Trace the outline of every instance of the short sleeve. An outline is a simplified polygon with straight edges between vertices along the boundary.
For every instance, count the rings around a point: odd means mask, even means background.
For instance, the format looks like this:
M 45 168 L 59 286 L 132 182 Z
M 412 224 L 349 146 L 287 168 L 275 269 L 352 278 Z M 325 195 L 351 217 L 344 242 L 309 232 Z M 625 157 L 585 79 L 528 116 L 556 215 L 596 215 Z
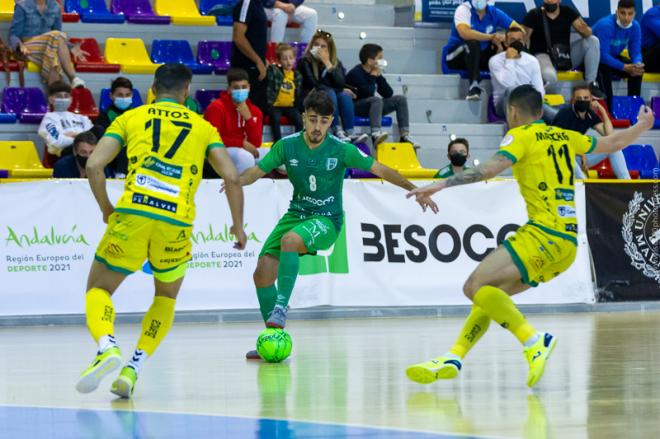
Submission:
M 458 6 L 455 11 L 454 16 L 454 24 L 456 28 L 458 25 L 463 24 L 471 27 L 471 13 L 472 15 L 471 8 L 465 3 Z
M 565 131 L 569 136 L 569 141 L 572 148 L 576 154 L 588 154 L 593 152 L 596 148 L 597 144 L 597 140 L 595 137 L 591 136 L 584 135 L 577 132 L 569 131 Z
M 253 0 L 243 0 L 238 2 L 234 8 L 233 13 L 233 21 L 242 23 L 247 24 L 251 14 L 250 7 Z
M 495 10 L 496 20 L 496 27 L 505 29 L 509 29 L 514 22 L 514 20 L 507 14 L 501 10 L 496 8 Z
M 580 13 L 573 8 L 568 6 L 564 7 L 566 8 L 563 7 L 561 13 L 566 13 L 568 20 L 572 23 L 577 19 L 581 17 Z
M 110 137 L 115 139 L 119 142 L 122 147 L 126 147 L 126 141 L 127 137 L 126 126 L 128 119 L 126 116 L 129 112 L 126 112 L 114 120 L 105 132 L 104 137 Z
M 538 9 L 531 9 L 525 16 L 521 24 L 527 27 L 532 29 L 536 28 L 538 21 Z
M 266 155 L 258 164 L 258 166 L 263 172 L 268 173 L 272 171 L 280 166 L 284 164 L 284 144 L 282 140 L 280 140 L 273 145 L 270 150 Z
M 515 133 L 510 130 L 500 143 L 500 148 L 497 153 L 511 160 L 514 164 L 519 161 L 524 157 L 526 150 L 526 143 L 523 134 L 520 132 Z
M 374 158 L 365 154 L 361 151 L 353 144 L 344 144 L 344 163 L 345 167 L 350 168 L 355 168 L 365 170 L 370 170 L 374 162 Z
M 225 146 L 220 139 L 219 134 L 216 128 L 209 123 L 205 121 L 205 125 L 207 126 L 208 136 L 206 152 L 207 156 L 212 149 L 217 148 L 224 148 Z
M 589 110 L 590 119 L 589 117 L 590 124 L 590 128 L 593 128 L 599 124 L 603 122 L 599 115 L 596 114 L 593 110 Z

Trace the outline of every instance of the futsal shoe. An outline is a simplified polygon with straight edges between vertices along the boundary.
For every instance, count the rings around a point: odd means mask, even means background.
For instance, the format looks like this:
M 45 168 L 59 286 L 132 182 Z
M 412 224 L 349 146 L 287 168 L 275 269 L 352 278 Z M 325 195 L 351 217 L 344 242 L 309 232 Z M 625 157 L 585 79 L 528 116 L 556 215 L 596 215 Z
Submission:
M 540 380 L 543 375 L 546 364 L 556 345 L 556 337 L 549 333 L 539 333 L 539 338 L 532 346 L 524 349 L 524 354 L 529 364 L 529 370 L 527 382 L 528 387 L 532 387 Z
M 424 363 L 417 364 L 407 367 L 406 374 L 411 380 L 421 384 L 429 384 L 439 379 L 453 379 L 458 375 L 462 367 L 462 361 L 458 358 L 442 356 Z
M 129 366 L 124 366 L 121 371 L 117 379 L 113 383 L 111 388 L 111 392 L 116 395 L 123 398 L 131 398 L 134 390 L 135 383 L 137 380 L 137 374 L 134 368 Z
M 76 390 L 82 393 L 89 393 L 95 390 L 103 379 L 109 374 L 119 368 L 122 362 L 121 353 L 119 347 L 114 346 L 102 353 L 98 353 L 91 365 L 82 373 L 76 385 Z
M 266 327 L 271 328 L 278 328 L 283 329 L 285 326 L 287 317 L 288 307 L 283 307 L 279 305 L 276 305 L 271 313 L 269 318 L 266 322 Z
M 260 360 L 262 359 L 258 353 L 257 350 L 251 350 L 247 352 L 245 356 L 247 360 Z

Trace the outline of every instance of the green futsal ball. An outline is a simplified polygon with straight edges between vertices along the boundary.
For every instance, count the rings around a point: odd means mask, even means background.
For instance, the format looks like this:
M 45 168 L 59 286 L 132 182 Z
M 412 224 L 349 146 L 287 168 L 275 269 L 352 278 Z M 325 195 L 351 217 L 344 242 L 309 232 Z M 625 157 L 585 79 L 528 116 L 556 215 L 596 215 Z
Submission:
M 284 360 L 290 355 L 292 348 L 292 340 L 289 334 L 282 329 L 276 328 L 266 328 L 259 336 L 256 343 L 257 352 L 264 361 L 272 363 L 278 363 Z

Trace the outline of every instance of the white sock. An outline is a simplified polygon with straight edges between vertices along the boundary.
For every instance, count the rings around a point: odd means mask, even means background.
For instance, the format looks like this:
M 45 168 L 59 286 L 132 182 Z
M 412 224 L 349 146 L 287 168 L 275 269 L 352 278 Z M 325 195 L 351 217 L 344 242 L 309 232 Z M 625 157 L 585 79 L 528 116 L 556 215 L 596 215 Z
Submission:
M 138 374 L 140 366 L 147 360 L 148 356 L 143 350 L 137 349 L 136 349 L 132 357 L 127 364 L 127 366 L 132 367 Z
M 117 345 L 116 341 L 113 335 L 105 335 L 100 338 L 98 344 L 99 348 L 99 352 L 102 353 L 109 349 L 113 347 L 116 347 Z
M 479 87 L 479 83 L 475 81 L 474 81 L 470 84 L 469 88 L 478 87 Z
M 527 340 L 524 343 L 524 347 L 530 347 L 534 345 L 539 339 L 540 335 L 541 334 L 537 333 L 532 336 Z
M 461 357 L 450 352 L 446 352 L 448 353 L 443 354 L 443 356 L 449 359 L 455 359 L 460 361 L 462 360 Z

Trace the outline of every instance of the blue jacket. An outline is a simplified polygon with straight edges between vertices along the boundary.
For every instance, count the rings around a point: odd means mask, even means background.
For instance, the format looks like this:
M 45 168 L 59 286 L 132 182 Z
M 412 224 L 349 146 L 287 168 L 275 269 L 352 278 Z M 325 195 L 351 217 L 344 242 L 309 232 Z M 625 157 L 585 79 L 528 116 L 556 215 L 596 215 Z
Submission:
M 501 10 L 488 4 L 483 20 L 480 20 L 477 11 L 468 3 L 472 11 L 471 20 L 471 29 L 480 32 L 488 34 L 495 34 L 498 28 L 508 29 L 513 22 L 513 19 Z M 464 40 L 460 36 L 453 21 L 452 22 L 451 33 L 447 44 L 451 50 L 463 44 Z M 482 50 L 487 48 L 490 43 L 486 41 L 481 43 Z
M 600 41 L 600 47 L 601 57 L 600 62 L 617 70 L 622 71 L 624 67 L 624 63 L 618 59 L 621 52 L 627 48 L 633 64 L 642 63 L 641 44 L 641 28 L 638 22 L 633 20 L 631 28 L 625 29 L 618 26 L 616 22 L 616 15 L 612 14 L 599 20 L 593 28 L 593 33 Z
M 655 7 L 650 8 L 644 15 L 641 22 L 642 38 L 642 48 L 646 50 L 650 48 L 659 42 L 660 42 L 660 5 Z
M 263 7 L 267 9 L 269 9 L 273 8 L 276 1 L 277 0 L 262 0 Z M 296 7 L 300 6 L 304 1 L 305 0 L 278 0 L 284 3 L 288 3 L 292 4 Z
M 61 10 L 59 4 L 54 0 L 47 0 L 45 13 L 41 14 L 37 8 L 35 0 L 21 0 L 16 3 L 9 33 L 9 43 L 11 48 L 16 50 L 21 39 L 34 37 L 55 30 L 62 31 Z

